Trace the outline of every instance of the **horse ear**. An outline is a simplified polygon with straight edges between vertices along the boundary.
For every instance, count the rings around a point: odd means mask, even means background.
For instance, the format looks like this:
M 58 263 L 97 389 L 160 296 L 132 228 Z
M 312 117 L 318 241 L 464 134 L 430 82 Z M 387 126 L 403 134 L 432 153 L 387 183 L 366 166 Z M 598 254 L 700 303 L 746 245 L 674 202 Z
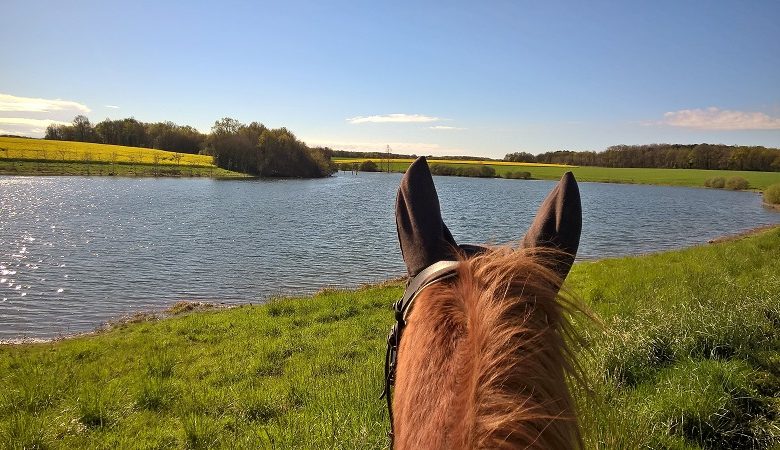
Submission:
M 545 247 L 561 250 L 564 254 L 552 263 L 553 267 L 562 279 L 566 277 L 574 261 L 578 249 L 582 225 L 582 215 L 580 195 L 577 183 L 571 172 L 566 172 L 560 181 L 543 202 L 534 221 L 524 237 L 522 244 L 524 248 Z
M 456 252 L 457 244 L 442 220 L 439 201 L 430 171 L 425 157 L 420 157 L 408 168 L 401 182 L 398 192 L 396 204 L 396 220 L 398 237 L 404 261 L 410 277 L 415 276 L 421 271 L 435 262 L 457 258 Z

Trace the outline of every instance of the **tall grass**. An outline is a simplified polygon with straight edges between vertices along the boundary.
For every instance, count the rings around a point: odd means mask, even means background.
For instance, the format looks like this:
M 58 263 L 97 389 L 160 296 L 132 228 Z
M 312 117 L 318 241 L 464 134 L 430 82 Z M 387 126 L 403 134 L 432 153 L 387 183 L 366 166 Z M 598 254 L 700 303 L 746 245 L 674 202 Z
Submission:
M 712 177 L 714 178 L 707 179 L 704 183 L 706 187 L 716 188 L 717 189 L 721 189 L 725 187 L 726 183 L 726 179 L 723 177 Z
M 731 176 L 726 180 L 725 185 L 725 189 L 734 190 L 744 190 L 749 188 L 749 182 L 745 178 L 738 176 Z
M 780 205 L 780 183 L 769 186 L 764 192 L 763 195 L 763 201 L 768 204 L 775 205 Z
M 305 448 L 387 448 L 387 415 L 378 395 L 381 389 L 385 336 L 393 319 L 390 305 L 401 294 L 402 285 L 391 284 L 350 291 L 327 291 L 313 297 L 277 299 L 266 305 L 223 310 L 186 312 L 173 318 L 121 325 L 101 334 L 44 344 L 0 346 L 0 448 L 168 448 L 172 447 Z M 567 284 L 594 312 L 604 325 L 574 318 L 588 345 L 578 353 L 589 385 L 575 387 L 587 448 L 761 449 L 780 446 L 780 227 L 755 237 L 668 253 L 576 264 Z

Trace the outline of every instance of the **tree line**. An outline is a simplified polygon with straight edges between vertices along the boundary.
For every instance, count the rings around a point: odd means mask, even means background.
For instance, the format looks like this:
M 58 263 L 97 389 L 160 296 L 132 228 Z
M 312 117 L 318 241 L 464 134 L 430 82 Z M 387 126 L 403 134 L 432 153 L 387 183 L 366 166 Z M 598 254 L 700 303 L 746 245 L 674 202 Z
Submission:
M 71 125 L 49 125 L 46 130 L 45 139 L 85 142 L 151 148 L 181 153 L 213 155 L 215 165 L 222 168 L 263 177 L 325 177 L 336 171 L 331 162 L 333 150 L 326 148 L 310 148 L 286 128 L 270 129 L 258 122 L 244 124 L 232 118 L 217 119 L 209 134 L 202 133 L 190 126 L 184 126 L 169 122 L 144 123 L 132 118 L 116 120 L 107 119 L 94 125 L 83 114 L 75 117 Z
M 733 146 L 701 143 L 687 145 L 681 144 L 615 145 L 601 152 L 587 151 L 554 151 L 535 155 L 525 152 L 508 153 L 505 157 L 505 161 L 563 164 L 582 166 L 653 168 L 679 168 L 721 170 L 780 171 L 780 149 L 760 146 Z
M 179 125 L 169 121 L 164 122 L 148 123 L 141 122 L 133 118 L 128 118 L 116 120 L 107 119 L 93 125 L 86 116 L 80 115 L 75 117 L 71 125 L 48 125 L 44 139 L 98 143 L 158 149 L 182 153 L 198 154 L 207 136 L 192 127 Z
M 339 158 L 354 158 L 389 159 L 417 159 L 417 154 L 405 154 L 381 152 L 374 151 L 370 152 L 338 150 L 333 150 L 333 156 Z M 493 160 L 493 158 L 478 156 L 459 155 L 455 156 L 439 156 L 427 155 L 427 159 L 442 159 L 465 160 L 482 161 L 489 160 Z

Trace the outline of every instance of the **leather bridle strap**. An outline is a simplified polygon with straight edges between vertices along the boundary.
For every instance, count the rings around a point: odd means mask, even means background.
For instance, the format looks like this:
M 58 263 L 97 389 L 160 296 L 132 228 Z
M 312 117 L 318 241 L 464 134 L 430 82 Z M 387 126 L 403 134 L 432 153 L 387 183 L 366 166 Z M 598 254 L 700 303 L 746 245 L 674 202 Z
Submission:
M 417 297 L 426 287 L 456 276 L 460 261 L 445 260 L 437 262 L 429 266 L 408 281 L 402 298 L 397 301 L 393 306 L 396 322 L 393 326 L 388 337 L 385 361 L 385 383 L 383 392 L 380 398 L 386 398 L 391 428 L 390 436 L 392 444 L 394 430 L 391 391 L 392 386 L 394 385 L 398 351 L 402 334 L 407 322 L 408 316 Z

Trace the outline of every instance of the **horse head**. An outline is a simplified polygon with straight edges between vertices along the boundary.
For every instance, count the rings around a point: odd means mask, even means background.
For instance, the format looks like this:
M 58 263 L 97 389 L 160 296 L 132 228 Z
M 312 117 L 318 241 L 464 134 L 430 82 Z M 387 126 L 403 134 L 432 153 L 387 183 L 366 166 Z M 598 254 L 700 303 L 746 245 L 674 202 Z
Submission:
M 394 445 L 399 448 L 575 448 L 582 445 L 573 402 L 565 380 L 576 371 L 567 340 L 570 327 L 566 317 L 567 301 L 557 294 L 575 259 L 582 225 L 579 190 L 573 175 L 568 171 L 546 198 L 518 248 L 458 245 L 442 218 L 438 196 L 425 158 L 419 158 L 410 166 L 402 180 L 397 196 L 396 219 L 398 236 L 409 279 L 403 298 L 395 304 L 397 322 L 389 336 L 386 364 L 386 389 Z M 395 385 L 393 398 L 388 391 Z

